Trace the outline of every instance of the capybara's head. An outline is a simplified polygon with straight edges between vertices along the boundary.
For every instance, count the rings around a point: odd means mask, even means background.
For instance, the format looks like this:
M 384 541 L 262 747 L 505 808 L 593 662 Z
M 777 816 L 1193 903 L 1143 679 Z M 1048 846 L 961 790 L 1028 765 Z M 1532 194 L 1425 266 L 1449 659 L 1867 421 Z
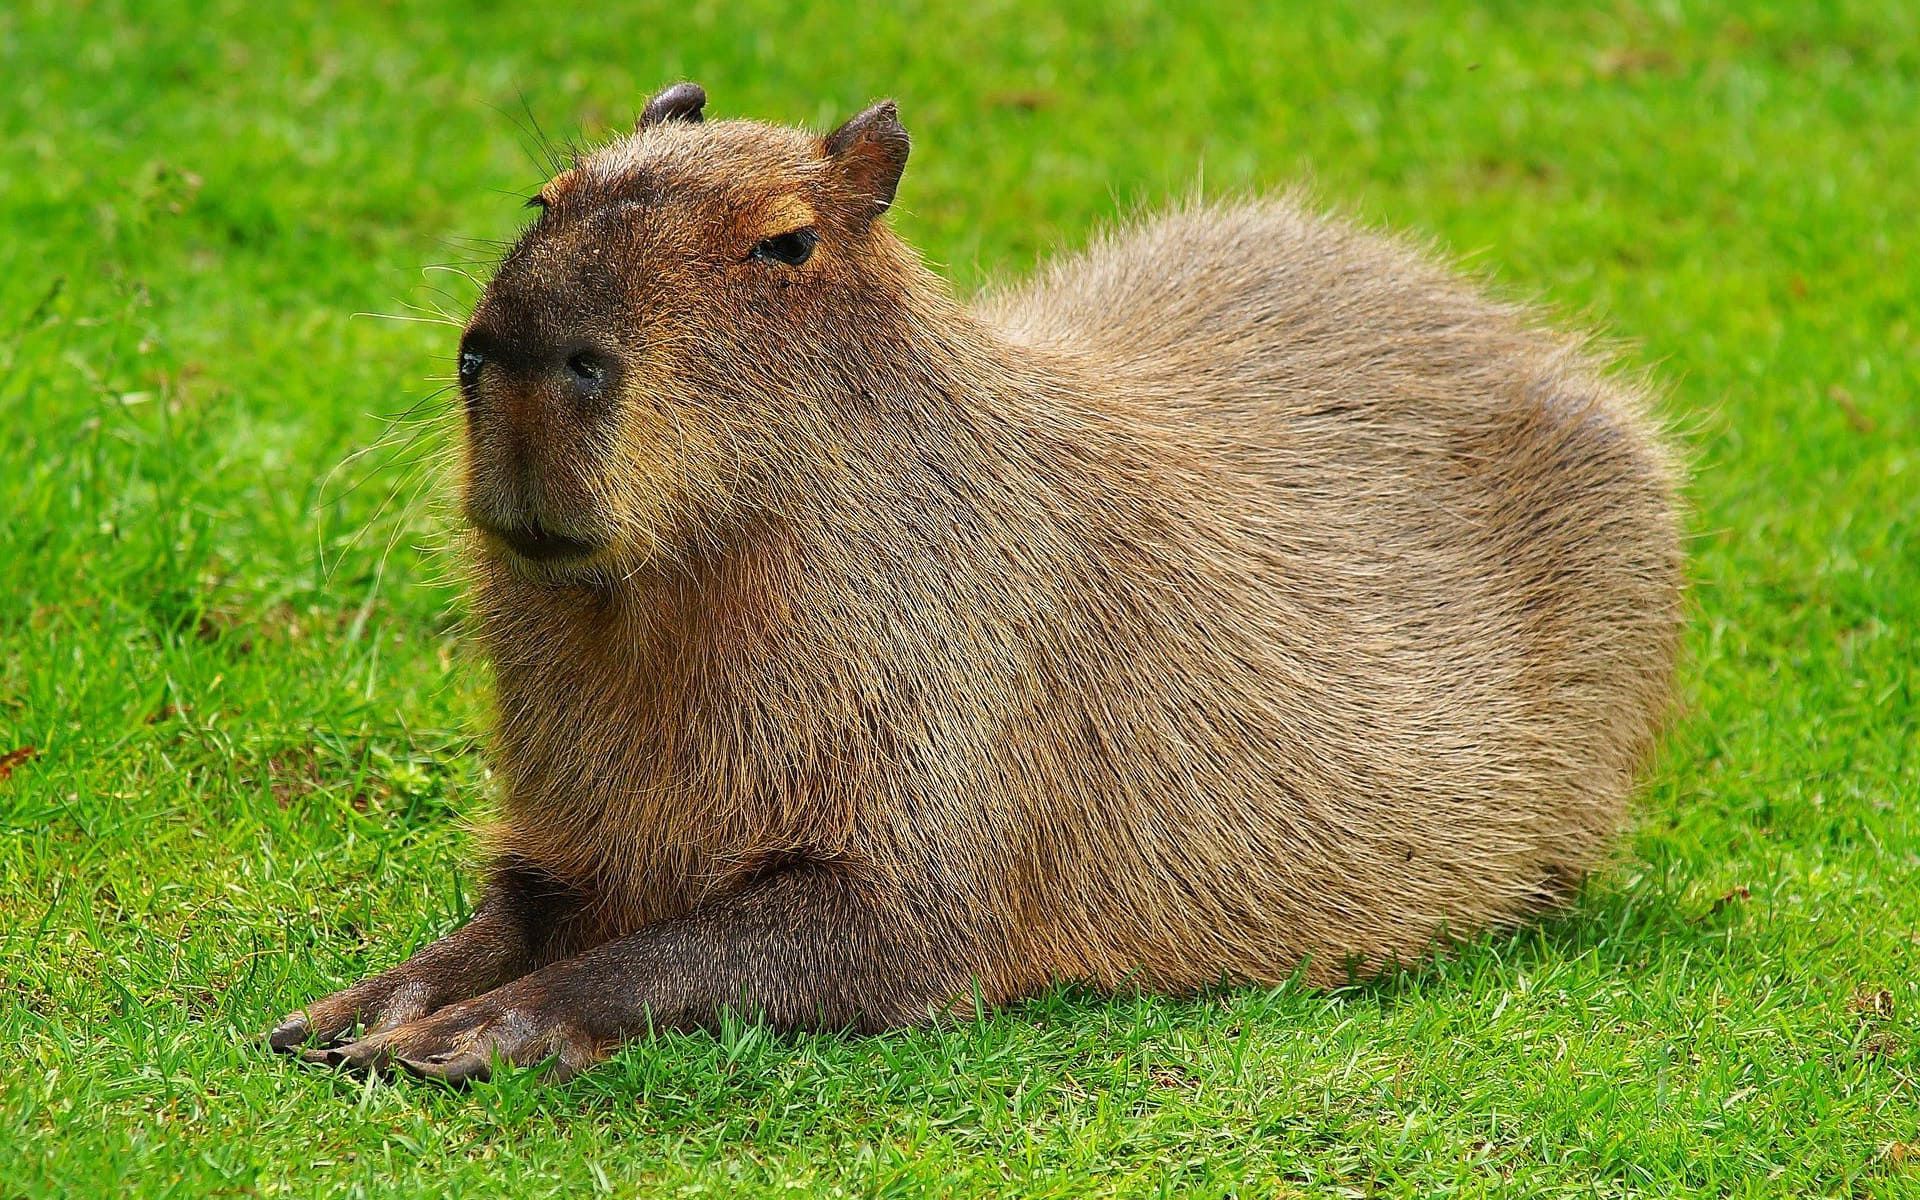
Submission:
M 463 333 L 457 368 L 467 414 L 464 507 L 487 553 L 528 577 L 561 580 L 617 572 L 750 513 L 779 510 L 798 453 L 825 467 L 837 395 L 861 390 L 858 359 L 899 315 L 905 255 L 877 221 L 891 203 L 908 154 L 908 139 L 890 102 L 873 106 L 825 137 L 746 121 L 704 122 L 702 89 L 681 83 L 651 99 L 632 133 L 576 160 L 529 201 L 538 216 L 501 262 Z

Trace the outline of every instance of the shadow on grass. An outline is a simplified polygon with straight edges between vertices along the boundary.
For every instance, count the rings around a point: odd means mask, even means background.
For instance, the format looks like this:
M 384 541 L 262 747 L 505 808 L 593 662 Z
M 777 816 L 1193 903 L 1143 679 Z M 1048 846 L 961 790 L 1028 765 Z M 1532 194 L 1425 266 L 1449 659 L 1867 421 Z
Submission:
M 1746 893 L 1723 897 L 1707 906 L 1687 906 L 1680 895 L 1685 885 L 1670 873 L 1625 887 L 1589 882 L 1568 905 L 1523 925 L 1489 931 L 1448 944 L 1426 960 L 1393 967 L 1369 978 L 1357 979 L 1328 992 L 1329 996 L 1371 999 L 1385 1006 L 1433 995 L 1453 994 L 1466 986 L 1509 987 L 1523 976 L 1547 966 L 1596 959 L 1615 968 L 1645 970 L 1665 959 L 1682 960 L 1709 946 L 1724 945 L 1741 922 Z

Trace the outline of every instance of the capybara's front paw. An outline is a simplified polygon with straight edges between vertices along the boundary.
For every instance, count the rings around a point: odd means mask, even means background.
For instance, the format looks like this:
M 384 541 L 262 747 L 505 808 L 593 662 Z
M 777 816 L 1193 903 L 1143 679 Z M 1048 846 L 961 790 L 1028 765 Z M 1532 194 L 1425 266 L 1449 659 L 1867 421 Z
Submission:
M 369 978 L 286 1016 L 267 1036 L 267 1044 L 275 1051 L 288 1053 L 336 1046 L 359 1028 L 363 1037 L 392 1029 L 431 1013 L 436 1006 L 432 1001 L 433 987 L 398 970 Z
M 495 1061 L 524 1067 L 545 1066 L 545 1078 L 557 1083 L 604 1059 L 611 1045 L 587 1034 L 534 979 L 524 979 L 411 1022 L 369 1034 L 344 1045 L 307 1050 L 303 1057 L 362 1073 L 389 1073 L 396 1070 L 457 1085 L 488 1078 Z

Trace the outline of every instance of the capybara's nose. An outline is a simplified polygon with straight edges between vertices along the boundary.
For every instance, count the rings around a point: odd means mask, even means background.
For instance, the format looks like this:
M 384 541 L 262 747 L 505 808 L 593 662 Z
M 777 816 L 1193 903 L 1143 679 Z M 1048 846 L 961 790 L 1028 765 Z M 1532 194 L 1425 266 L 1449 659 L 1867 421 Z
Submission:
M 584 340 L 515 335 L 477 325 L 463 336 L 458 361 L 458 380 L 470 410 L 481 401 L 484 383 L 547 396 L 568 405 L 581 415 L 590 415 L 603 409 L 614 392 L 619 364 L 616 356 Z

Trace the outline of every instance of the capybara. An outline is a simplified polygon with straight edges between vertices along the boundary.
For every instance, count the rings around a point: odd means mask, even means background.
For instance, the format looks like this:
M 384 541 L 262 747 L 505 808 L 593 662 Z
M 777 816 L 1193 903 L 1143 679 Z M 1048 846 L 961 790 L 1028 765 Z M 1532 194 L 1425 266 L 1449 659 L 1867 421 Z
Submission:
M 479 638 L 498 690 L 491 758 L 502 788 L 489 885 L 470 922 L 408 960 L 287 1018 L 270 1043 L 327 1062 L 471 1080 L 501 1060 L 570 1075 L 644 1030 L 712 1025 L 729 1008 L 783 1029 L 884 1031 L 963 1006 L 1011 1002 L 1059 981 L 1180 993 L 1219 984 L 1361 977 L 1562 901 L 1608 852 L 1668 708 L 1683 603 L 1678 466 L 1640 389 L 1526 308 L 1497 298 L 1419 250 L 1280 198 L 1188 206 L 1123 228 L 1022 284 L 963 302 L 887 225 L 910 145 L 892 103 L 876 104 L 826 136 L 748 121 L 704 121 L 702 90 L 680 83 L 649 101 L 635 131 L 579 158 L 530 201 L 539 212 L 487 285 L 460 342 L 466 541 Z

